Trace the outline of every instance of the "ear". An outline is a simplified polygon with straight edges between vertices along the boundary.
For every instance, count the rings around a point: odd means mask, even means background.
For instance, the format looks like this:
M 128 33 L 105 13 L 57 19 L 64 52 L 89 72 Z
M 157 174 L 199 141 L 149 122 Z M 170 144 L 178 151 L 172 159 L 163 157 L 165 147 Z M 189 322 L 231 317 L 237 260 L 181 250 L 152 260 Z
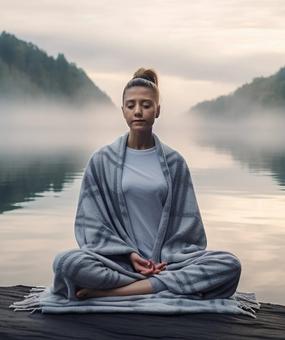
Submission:
M 156 118 L 158 118 L 160 114 L 160 103 L 157 107 Z

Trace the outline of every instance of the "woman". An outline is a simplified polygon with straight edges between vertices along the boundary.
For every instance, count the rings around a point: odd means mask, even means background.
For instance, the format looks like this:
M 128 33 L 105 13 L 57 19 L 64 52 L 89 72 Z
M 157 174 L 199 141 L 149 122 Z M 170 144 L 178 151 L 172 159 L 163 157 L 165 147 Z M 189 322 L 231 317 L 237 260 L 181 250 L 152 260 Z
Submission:
M 206 250 L 206 236 L 196 200 L 189 170 L 183 157 L 176 151 L 160 141 L 152 131 L 154 123 L 160 114 L 158 79 L 154 70 L 139 68 L 124 89 L 122 100 L 123 115 L 129 128 L 129 132 L 115 142 L 96 151 L 89 161 L 83 178 L 75 225 L 76 238 L 81 249 L 62 252 L 56 256 L 53 266 L 55 275 L 53 289 L 54 294 L 62 294 L 70 298 L 85 299 L 93 297 L 150 294 L 166 290 L 176 294 L 186 294 L 195 299 L 226 298 L 234 294 L 240 278 L 241 266 L 236 256 L 228 252 Z M 119 155 L 117 150 L 122 150 L 118 165 L 115 169 L 121 169 L 121 175 L 112 175 L 109 168 L 115 161 L 111 158 Z M 121 183 L 121 187 L 114 183 L 115 178 Z M 106 246 L 101 246 L 102 241 Z
M 82 180 L 75 222 L 75 236 L 80 248 L 58 253 L 53 262 L 54 280 L 50 287 L 33 287 L 23 301 L 16 301 L 10 307 L 18 311 L 39 310 L 43 313 L 61 313 L 120 312 L 164 314 L 199 313 L 203 312 L 244 314 L 255 318 L 255 309 L 261 309 L 254 293 L 235 292 L 242 272 L 240 262 L 236 256 L 228 252 L 206 250 L 207 241 L 188 166 L 181 154 L 161 141 L 152 130 L 155 119 L 159 117 L 160 111 L 157 75 L 153 70 L 140 68 L 126 86 L 123 93 L 123 114 L 130 130 L 111 143 L 96 150 L 87 163 Z

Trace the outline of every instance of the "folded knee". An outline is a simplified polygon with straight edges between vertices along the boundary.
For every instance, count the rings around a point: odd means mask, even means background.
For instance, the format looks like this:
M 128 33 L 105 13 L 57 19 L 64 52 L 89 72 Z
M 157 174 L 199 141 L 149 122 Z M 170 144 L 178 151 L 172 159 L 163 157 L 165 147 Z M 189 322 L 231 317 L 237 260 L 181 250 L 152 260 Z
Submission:
M 76 256 L 80 250 L 76 249 L 74 250 L 69 250 L 63 251 L 57 254 L 56 255 L 53 262 L 52 266 L 54 273 L 58 272 L 62 272 L 62 274 L 65 270 L 67 262 L 68 262 Z
M 205 254 L 209 256 L 203 258 L 203 261 L 207 261 L 207 258 L 214 262 L 231 269 L 233 272 L 240 273 L 242 268 L 241 263 L 237 256 L 232 253 L 228 251 L 212 251 Z
M 240 276 L 242 267 L 241 264 L 241 263 L 238 257 L 232 253 L 231 252 L 227 252 L 228 260 L 230 265 L 232 269 L 236 272 L 237 276 Z

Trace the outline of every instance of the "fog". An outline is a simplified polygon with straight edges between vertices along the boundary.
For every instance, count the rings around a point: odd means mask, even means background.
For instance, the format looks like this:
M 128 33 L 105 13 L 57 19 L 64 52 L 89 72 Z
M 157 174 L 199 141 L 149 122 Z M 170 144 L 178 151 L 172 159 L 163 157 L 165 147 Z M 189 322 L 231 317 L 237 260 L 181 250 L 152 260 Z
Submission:
M 21 148 L 31 148 L 34 150 L 38 148 L 63 147 L 71 147 L 90 146 L 98 140 L 102 144 L 109 141 L 119 133 L 123 133 L 129 130 L 120 107 L 108 108 L 89 105 L 81 108 L 75 107 L 65 104 L 49 103 L 42 100 L 34 103 L 12 103 L 1 104 L 0 109 L 0 151 L 3 152 L 14 149 Z M 185 113 L 175 115 L 166 111 L 162 106 L 160 117 L 157 118 L 154 124 L 154 129 L 167 129 L 172 130 L 175 134 L 175 130 L 184 127 L 187 117 Z
M 1 152 L 18 148 L 31 148 L 34 150 L 38 148 L 63 147 L 70 147 L 83 146 L 94 141 L 100 134 L 100 139 L 104 139 L 104 135 L 107 131 L 118 127 L 118 125 L 123 125 L 119 110 L 103 107 L 87 106 L 81 108 L 55 103 L 53 104 L 42 101 L 33 104 L 29 103 L 25 104 L 2 104 L 0 108 L 1 125 L 0 126 L 0 148 Z M 96 138 L 94 134 L 96 131 Z
M 96 107 L 91 105 L 80 108 L 65 104 L 53 103 L 42 101 L 32 103 L 1 103 L 0 110 L 0 153 L 5 153 L 29 150 L 34 152 L 38 149 L 42 151 L 46 150 L 64 148 L 92 148 L 112 141 L 118 134 L 129 130 L 122 113 L 121 107 L 108 108 L 104 107 Z M 207 115 L 185 111 L 175 115 L 162 106 L 160 115 L 155 121 L 153 128 L 154 133 L 162 131 L 169 134 L 189 136 L 192 140 L 201 145 L 229 151 L 233 154 L 235 149 L 253 150 L 275 154 L 285 152 L 285 136 L 284 132 L 285 122 L 285 113 L 278 111 L 272 111 L 261 110 L 228 117 L 215 114 Z
M 275 152 L 285 150 L 285 136 L 284 132 L 285 122 L 285 112 L 278 110 L 264 110 L 244 112 L 240 116 L 237 112 L 235 116 L 228 117 L 225 115 L 220 116 L 217 114 L 209 114 L 205 115 L 197 113 L 189 113 L 190 120 L 193 121 L 193 130 L 196 131 L 195 136 L 200 142 L 207 140 L 209 144 L 211 140 L 226 145 L 228 142 L 233 141 L 241 146 L 247 145 L 257 147 L 261 149 Z

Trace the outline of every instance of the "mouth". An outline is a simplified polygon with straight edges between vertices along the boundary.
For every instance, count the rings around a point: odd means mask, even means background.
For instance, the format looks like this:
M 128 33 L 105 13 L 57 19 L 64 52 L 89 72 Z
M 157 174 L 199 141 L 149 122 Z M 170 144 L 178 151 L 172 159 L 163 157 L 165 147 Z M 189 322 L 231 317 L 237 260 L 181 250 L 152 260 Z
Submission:
M 133 120 L 132 123 L 141 122 L 145 122 L 145 120 Z

